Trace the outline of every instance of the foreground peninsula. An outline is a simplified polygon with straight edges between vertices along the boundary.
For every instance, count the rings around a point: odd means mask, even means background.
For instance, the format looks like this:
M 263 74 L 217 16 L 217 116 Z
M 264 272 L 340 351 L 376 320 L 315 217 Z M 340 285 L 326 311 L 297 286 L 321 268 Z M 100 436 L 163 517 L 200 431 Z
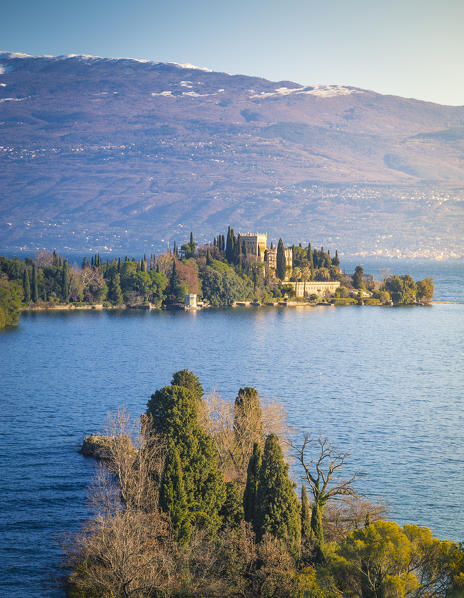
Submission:
M 185 370 L 174 373 L 171 384 L 154 392 L 135 430 L 124 410 L 109 421 L 105 457 L 91 491 L 96 515 L 67 547 L 68 563 L 74 569 L 68 581 L 70 598 L 210 597 L 214 596 L 284 598 L 391 598 L 460 597 L 464 591 L 464 552 L 461 545 L 435 538 L 429 528 L 384 521 L 385 509 L 360 497 L 356 491 L 356 473 L 347 474 L 349 455 L 337 451 L 325 438 L 312 438 L 307 432 L 297 441 L 294 433 L 289 436 L 282 410 L 275 404 L 262 404 L 255 388 L 241 387 L 233 404 L 215 395 L 205 397 L 201 383 L 191 371 Z M 301 485 L 289 478 L 288 455 L 294 456 Z

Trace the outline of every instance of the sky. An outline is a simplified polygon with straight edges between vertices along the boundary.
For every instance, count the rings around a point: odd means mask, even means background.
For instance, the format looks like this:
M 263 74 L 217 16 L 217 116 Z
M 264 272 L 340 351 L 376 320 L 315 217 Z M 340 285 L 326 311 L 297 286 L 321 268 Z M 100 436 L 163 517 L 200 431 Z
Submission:
M 258 76 L 277 81 L 288 80 L 304 84 L 341 84 L 450 105 L 464 105 L 464 0 L 129 0 L 4 0 L 0 13 L 0 50 L 40 55 L 89 54 L 106 57 L 127 57 L 167 62 L 191 63 L 214 70 Z

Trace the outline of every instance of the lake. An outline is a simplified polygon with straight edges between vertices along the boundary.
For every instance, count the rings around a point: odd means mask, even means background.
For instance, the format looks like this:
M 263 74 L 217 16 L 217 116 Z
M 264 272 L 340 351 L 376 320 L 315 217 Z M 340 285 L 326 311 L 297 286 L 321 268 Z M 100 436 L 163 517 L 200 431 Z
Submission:
M 86 488 L 93 472 L 94 462 L 77 453 L 85 435 L 103 429 L 107 413 L 124 404 L 135 417 L 141 413 L 154 390 L 169 383 L 172 372 L 186 367 L 197 373 L 207 392 L 214 389 L 232 401 L 241 385 L 255 386 L 263 399 L 279 399 L 286 407 L 291 424 L 301 431 L 326 435 L 338 449 L 352 454 L 346 472 L 361 471 L 356 488 L 373 500 L 385 500 L 393 520 L 429 526 L 438 537 L 464 541 L 464 396 L 464 304 L 436 304 L 430 307 L 249 308 L 230 310 L 206 310 L 197 313 L 169 312 L 24 313 L 18 328 L 0 333 L 0 385 L 2 416 L 0 423 L 0 454 L 2 473 L 0 484 L 0 595 L 4 597 L 61 597 L 63 592 L 53 581 L 59 574 L 62 534 L 74 530 L 86 519 Z M 436 299 L 464 301 L 463 263 L 389 266 L 399 273 L 410 272 L 416 280 L 430 274 L 436 278 Z

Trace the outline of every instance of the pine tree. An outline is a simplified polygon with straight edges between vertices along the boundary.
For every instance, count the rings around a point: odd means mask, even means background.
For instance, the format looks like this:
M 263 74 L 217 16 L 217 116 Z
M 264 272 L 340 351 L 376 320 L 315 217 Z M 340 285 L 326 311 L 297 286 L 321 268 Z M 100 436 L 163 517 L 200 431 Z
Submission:
M 285 250 L 283 242 L 280 237 L 277 248 L 276 263 L 276 275 L 280 280 L 284 280 L 286 276 L 286 265 Z
M 35 264 L 33 264 L 32 275 L 32 290 L 31 288 L 32 302 L 37 303 L 39 297 L 38 288 L 38 276 Z
M 159 504 L 162 510 L 169 515 L 172 528 L 178 541 L 182 544 L 188 541 L 191 531 L 190 513 L 189 513 L 181 463 L 178 452 L 173 442 L 170 442 L 167 450 L 163 473 L 161 478 Z
M 31 286 L 29 276 L 29 271 L 27 266 L 24 268 L 23 277 L 24 303 L 29 303 L 31 300 Z
M 256 532 L 257 510 L 257 500 L 259 478 L 262 459 L 262 452 L 258 443 L 255 443 L 253 447 L 253 452 L 250 458 L 248 465 L 246 484 L 243 497 L 243 505 L 245 521 L 251 522 Z
M 284 460 L 282 451 L 276 434 L 270 434 L 266 439 L 260 471 L 257 498 L 256 526 L 257 540 L 261 539 L 265 533 L 269 533 L 282 541 L 295 559 L 299 556 L 300 548 L 300 507 L 291 481 L 288 475 L 288 466 Z

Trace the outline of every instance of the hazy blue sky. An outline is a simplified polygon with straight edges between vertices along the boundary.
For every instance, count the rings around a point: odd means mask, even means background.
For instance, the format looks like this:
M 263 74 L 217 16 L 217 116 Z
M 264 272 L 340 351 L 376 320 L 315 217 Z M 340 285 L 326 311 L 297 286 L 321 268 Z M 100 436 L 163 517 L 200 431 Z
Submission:
M 5 0 L 0 11 L 0 49 L 35 54 L 54 54 L 85 53 L 103 56 L 143 58 L 161 61 L 189 62 L 216 70 L 262 76 L 272 80 L 291 80 L 303 83 L 344 84 L 447 104 L 464 105 L 464 0 L 130 0 Z

